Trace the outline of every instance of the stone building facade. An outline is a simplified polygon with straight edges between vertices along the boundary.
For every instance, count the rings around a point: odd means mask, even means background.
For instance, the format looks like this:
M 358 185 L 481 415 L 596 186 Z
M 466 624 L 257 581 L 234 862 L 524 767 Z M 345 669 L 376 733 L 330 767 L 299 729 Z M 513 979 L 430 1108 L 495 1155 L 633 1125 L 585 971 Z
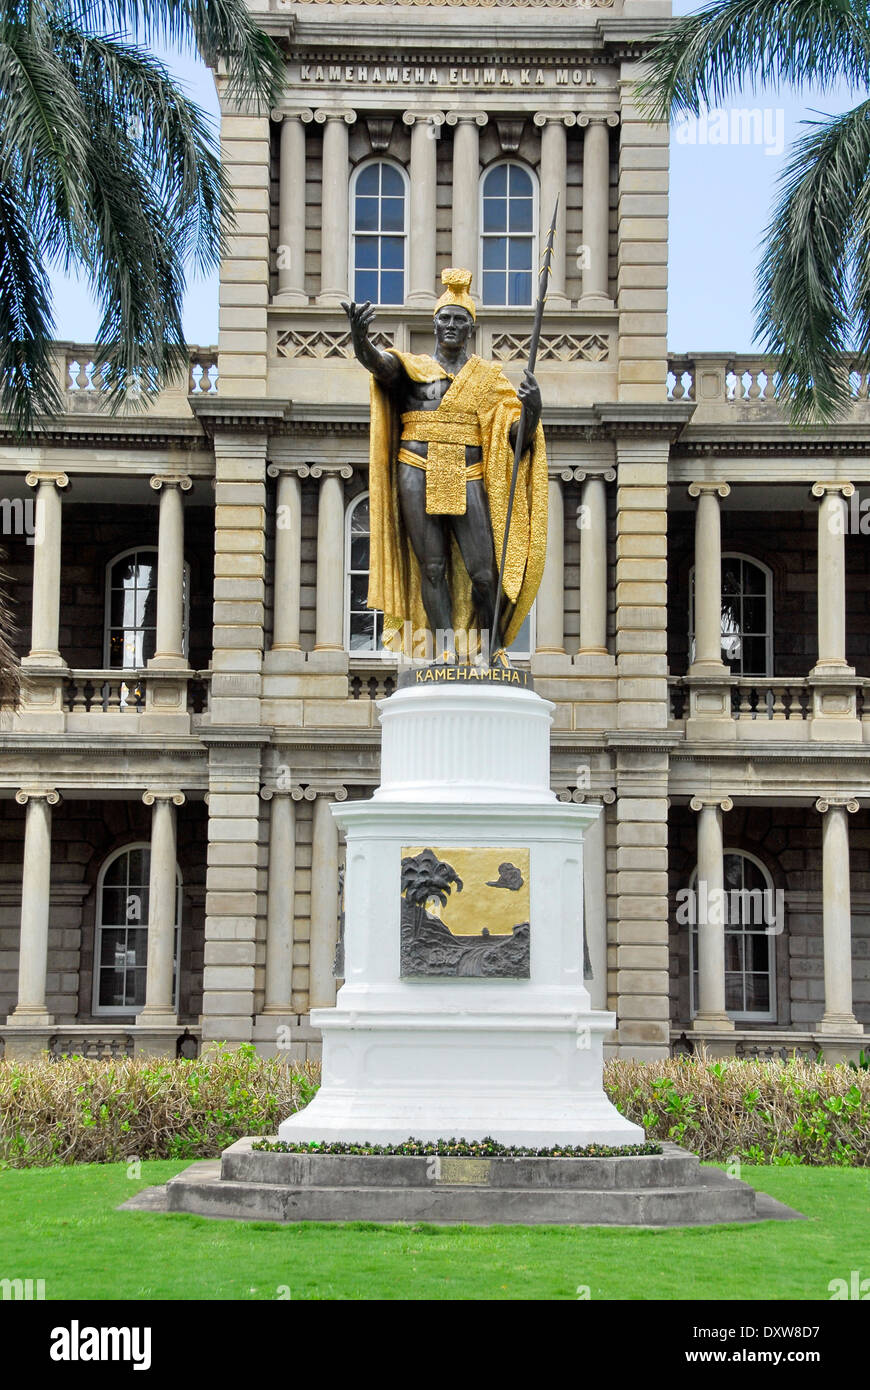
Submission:
M 336 997 L 342 852 L 329 803 L 368 796 L 378 781 L 378 704 L 397 674 L 361 601 L 367 562 L 367 376 L 353 359 L 341 299 L 378 299 L 378 342 L 425 352 L 442 268 L 471 267 L 478 301 L 476 350 L 518 380 L 528 346 L 533 274 L 557 192 L 558 250 L 539 357 L 550 470 L 550 525 L 544 582 L 514 660 L 530 665 L 540 694 L 554 702 L 552 785 L 562 799 L 601 801 L 604 811 L 586 844 L 585 893 L 593 1004 L 617 1013 L 613 1052 L 646 1059 L 705 1044 L 715 1052 L 857 1054 L 870 1013 L 870 739 L 868 565 L 859 489 L 870 484 L 868 376 L 855 373 L 853 414 L 833 432 L 793 432 L 777 404 L 775 375 L 760 358 L 667 356 L 668 130 L 644 122 L 634 92 L 643 49 L 670 13 L 666 0 L 520 0 L 504 5 L 252 1 L 251 8 L 287 54 L 286 92 L 270 116 L 224 108 L 222 141 L 239 215 L 221 272 L 219 346 L 192 353 L 190 380 L 115 418 L 106 412 L 87 345 L 57 344 L 55 360 L 68 409 L 25 444 L 2 440 L 3 522 L 26 681 L 21 710 L 0 731 L 0 1032 L 7 1055 L 160 1051 L 245 1041 L 298 1058 L 318 1052 L 307 1011 Z M 718 892 L 727 920 L 707 908 Z

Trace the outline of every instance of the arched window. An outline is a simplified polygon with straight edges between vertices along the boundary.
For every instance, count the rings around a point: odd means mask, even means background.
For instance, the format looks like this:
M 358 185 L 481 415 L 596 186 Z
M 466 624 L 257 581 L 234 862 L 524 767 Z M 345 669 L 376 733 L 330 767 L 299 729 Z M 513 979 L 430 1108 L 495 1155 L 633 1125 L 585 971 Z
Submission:
M 773 675 L 772 573 L 766 565 L 741 554 L 725 554 L 722 559 L 721 640 L 721 658 L 735 676 L 768 677 Z M 694 618 L 695 573 L 693 566 L 690 578 L 690 614 L 689 618 L 690 660 L 695 659 Z
M 347 508 L 345 554 L 345 648 L 351 653 L 373 652 L 380 649 L 383 631 L 383 613 L 366 608 L 370 560 L 369 494 L 365 493 L 353 500 Z
M 98 876 L 97 895 L 93 1014 L 119 1014 L 139 1011 L 145 1004 L 149 899 L 150 845 L 136 842 L 110 854 Z M 177 999 L 178 979 L 178 952 L 181 918 L 181 876 L 176 868 L 177 879 L 174 993 Z
M 157 549 L 152 547 L 136 547 L 121 553 L 108 563 L 106 570 L 106 590 L 104 644 L 104 660 L 106 668 L 135 669 L 143 668 L 156 651 L 157 580 Z M 185 563 L 183 574 L 183 652 L 187 655 L 189 630 L 189 565 Z
M 724 852 L 724 900 L 720 914 L 725 928 L 725 1000 L 727 1013 L 736 1021 L 776 1021 L 775 944 L 783 928 L 781 903 L 767 869 L 752 854 L 732 849 Z M 699 888 L 696 869 L 692 877 L 695 907 L 690 927 L 690 988 L 692 1016 L 696 1015 L 698 1004 L 698 920 L 713 920 L 714 906 L 703 896 L 703 884 Z
M 387 161 L 373 161 L 360 166 L 354 172 L 351 182 L 351 279 L 354 299 L 358 302 L 367 300 L 380 305 L 404 303 L 408 228 L 408 188 L 406 171 Z
M 346 515 L 345 559 L 345 647 L 352 655 L 382 650 L 383 626 L 383 614 L 378 610 L 371 610 L 366 607 L 370 560 L 370 536 L 369 493 L 363 493 L 349 504 Z M 529 657 L 534 650 L 535 634 L 535 610 L 534 605 L 508 651 L 520 659 Z
M 495 165 L 486 171 L 481 182 L 481 294 L 484 305 L 527 306 L 532 305 L 535 273 L 537 264 L 538 204 L 536 182 L 531 171 L 516 162 L 507 161 Z

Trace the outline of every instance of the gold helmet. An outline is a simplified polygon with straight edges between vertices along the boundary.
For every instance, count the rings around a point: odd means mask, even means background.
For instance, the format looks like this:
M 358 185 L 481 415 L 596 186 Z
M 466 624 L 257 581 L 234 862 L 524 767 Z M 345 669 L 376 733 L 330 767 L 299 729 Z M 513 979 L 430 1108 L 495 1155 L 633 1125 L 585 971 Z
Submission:
M 447 268 L 442 273 L 442 282 L 447 288 L 435 305 L 433 315 L 437 314 L 440 309 L 449 306 L 458 306 L 466 310 L 475 321 L 476 315 L 474 303 L 468 291 L 472 280 L 472 271 L 458 268 Z

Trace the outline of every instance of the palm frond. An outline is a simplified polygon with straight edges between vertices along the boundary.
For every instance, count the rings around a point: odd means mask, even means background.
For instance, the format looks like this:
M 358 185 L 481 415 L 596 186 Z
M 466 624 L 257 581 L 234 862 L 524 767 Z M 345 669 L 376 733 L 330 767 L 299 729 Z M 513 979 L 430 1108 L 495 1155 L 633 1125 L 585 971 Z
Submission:
M 51 343 L 54 327 L 51 309 L 49 281 L 39 247 L 34 240 L 28 218 L 27 197 L 21 184 L 0 181 L 0 409 L 17 433 L 23 432 L 37 413 L 57 414 L 62 410 L 60 391 L 54 375 Z
M 810 129 L 797 143 L 780 180 L 780 190 L 773 217 L 765 233 L 766 248 L 757 279 L 757 331 L 768 351 L 775 352 L 795 423 L 835 419 L 849 407 L 849 384 L 843 353 L 866 350 L 870 344 L 870 282 L 866 236 L 870 203 L 870 100 L 848 112 L 824 121 L 805 123 Z
M 643 58 L 649 74 L 638 84 L 638 98 L 649 119 L 666 121 L 681 111 L 698 115 L 701 109 L 719 104 L 748 78 L 754 89 L 776 87 L 786 83 L 800 88 L 810 84 L 824 92 L 845 81 L 853 90 L 866 85 L 870 79 L 870 28 L 867 4 L 856 0 L 721 0 L 675 22 Z
M 243 102 L 250 102 L 267 111 L 276 104 L 285 80 L 285 61 L 279 49 L 258 25 L 245 0 L 144 0 L 59 0 L 59 5 L 67 14 L 73 26 L 89 31 L 98 30 L 131 34 L 145 42 L 166 41 L 178 47 L 197 50 L 210 66 L 222 61 L 228 69 L 230 97 Z

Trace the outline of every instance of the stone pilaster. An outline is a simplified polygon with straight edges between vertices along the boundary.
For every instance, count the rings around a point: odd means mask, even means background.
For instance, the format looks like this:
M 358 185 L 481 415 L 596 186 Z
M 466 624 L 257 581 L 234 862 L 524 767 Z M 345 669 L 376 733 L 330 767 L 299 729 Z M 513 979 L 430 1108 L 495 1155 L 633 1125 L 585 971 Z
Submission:
M 249 739 L 242 731 L 235 737 L 228 732 L 204 735 L 210 746 L 208 804 L 209 808 L 202 1043 L 248 1041 L 252 1037 L 257 941 L 262 939 L 261 920 L 265 915 L 265 873 L 260 869 L 261 749 L 268 735 L 252 730 Z
M 642 62 L 625 59 L 620 67 L 621 117 L 619 160 L 619 219 L 617 293 L 619 316 L 618 374 L 620 401 L 662 403 L 666 400 L 667 361 L 668 169 L 670 132 L 667 123 L 650 124 L 635 102 L 635 84 L 644 71 Z
M 471 269 L 475 273 L 479 262 L 479 179 L 480 173 L 479 130 L 488 123 L 486 113 L 476 112 L 448 111 L 446 117 L 447 123 L 454 127 L 452 205 L 452 266 Z M 478 299 L 480 287 L 472 283 L 472 298 Z
M 16 791 L 15 800 L 26 808 L 19 950 L 18 995 L 15 1009 L 6 1021 L 12 1025 L 51 1026 L 55 1019 L 47 1012 L 46 992 L 51 876 L 51 833 L 52 807 L 59 804 L 61 798 L 56 789 L 26 786 Z
M 403 122 L 411 128 L 410 205 L 409 273 L 406 299 L 409 304 L 426 307 L 435 303 L 436 261 L 436 209 L 437 143 L 445 118 L 442 111 L 423 112 L 415 110 L 403 112 Z
M 269 285 L 270 233 L 269 198 L 270 143 L 269 116 L 253 116 L 225 103 L 221 119 L 221 163 L 237 201 L 236 223 L 221 261 L 219 355 L 220 392 L 222 396 L 258 397 L 267 395 L 267 316 Z
M 265 491 L 266 435 L 217 435 L 215 439 L 215 564 L 213 664 L 210 709 L 212 725 L 259 725 L 260 719 L 261 674 L 264 637 L 265 564 Z
M 617 833 L 615 889 L 616 906 L 615 945 L 608 948 L 615 978 L 619 1054 L 646 1060 L 669 1056 L 668 846 L 668 756 L 666 752 L 620 749 L 617 760 Z
M 624 439 L 617 440 L 618 482 L 617 503 L 616 652 L 619 680 L 619 727 L 627 729 L 666 729 L 668 721 L 667 656 L 667 465 L 669 448 L 667 442 Z
M 301 788 L 291 786 L 288 780 L 287 785 L 262 787 L 260 797 L 269 803 L 268 878 L 266 932 L 265 984 L 263 1008 L 255 1023 L 254 1036 L 277 1046 L 279 1028 L 290 1029 L 297 1020 L 292 1008 L 293 974 L 296 835 L 295 820 L 296 801 L 302 796 Z
M 862 742 L 862 726 L 857 714 L 857 697 L 854 669 L 846 660 L 845 534 L 848 528 L 847 499 L 854 495 L 854 485 L 846 480 L 814 483 L 811 494 L 819 499 L 818 520 L 818 659 L 808 676 L 812 692 L 813 715 L 810 725 L 810 737 L 815 741 Z
M 606 310 L 614 307 L 609 288 L 610 195 L 610 129 L 619 125 L 619 116 L 615 114 L 585 115 L 579 117 L 578 124 L 584 128 L 583 153 L 583 242 L 586 258 L 586 267 L 583 272 L 582 293 L 579 308 L 587 310 Z
M 350 465 L 340 468 L 311 468 L 312 476 L 320 477 L 318 507 L 315 652 L 343 652 L 344 550 L 344 500 L 343 479 L 352 476 Z
M 536 601 L 535 652 L 532 661 L 532 673 L 545 675 L 570 669 L 570 661 L 565 652 L 565 611 L 564 512 L 563 484 L 560 475 L 551 473 L 548 485 L 549 490 L 546 556 L 544 570 Z
M 734 807 L 730 798 L 694 797 L 690 803 L 691 809 L 698 813 L 696 901 L 697 907 L 698 993 L 696 1014 L 693 1024 L 694 1030 L 702 1034 L 732 1032 L 735 1025 L 726 1012 L 725 957 L 724 857 L 722 815 Z
M 273 112 L 273 119 L 280 122 L 279 215 L 277 264 L 278 285 L 275 303 L 306 305 L 310 299 L 305 291 L 306 171 L 306 125 L 313 120 L 313 112 L 306 107 L 298 110 Z
M 176 808 L 184 804 L 185 796 L 180 790 L 146 790 L 142 801 L 152 808 L 152 822 L 150 852 L 147 959 L 145 1004 L 136 1021 L 138 1026 L 149 1029 L 173 1028 L 177 1022 L 175 1003 L 175 940 L 177 917 L 177 846 Z
M 314 112 L 314 121 L 324 126 L 323 141 L 321 215 L 321 288 L 316 301 L 321 304 L 336 305 L 348 299 L 349 177 L 349 127 L 356 121 L 356 111 L 344 108 L 332 110 L 319 109 Z
M 567 128 L 576 125 L 576 116 L 572 113 L 537 112 L 534 117 L 534 124 L 541 129 L 540 198 L 540 233 L 542 247 L 548 231 L 554 205 L 558 195 L 559 205 L 556 226 L 555 248 L 547 296 L 548 308 L 553 309 L 567 309 L 571 306 L 566 294 L 566 258 L 567 250 L 565 233 L 567 196 Z
M 848 815 L 858 811 L 859 803 L 855 798 L 829 797 L 816 801 L 816 810 L 823 815 L 822 846 L 822 891 L 825 1006 L 819 1030 L 823 1034 L 863 1034 L 863 1027 L 855 1018 L 853 1010 L 851 919 L 850 857 Z

